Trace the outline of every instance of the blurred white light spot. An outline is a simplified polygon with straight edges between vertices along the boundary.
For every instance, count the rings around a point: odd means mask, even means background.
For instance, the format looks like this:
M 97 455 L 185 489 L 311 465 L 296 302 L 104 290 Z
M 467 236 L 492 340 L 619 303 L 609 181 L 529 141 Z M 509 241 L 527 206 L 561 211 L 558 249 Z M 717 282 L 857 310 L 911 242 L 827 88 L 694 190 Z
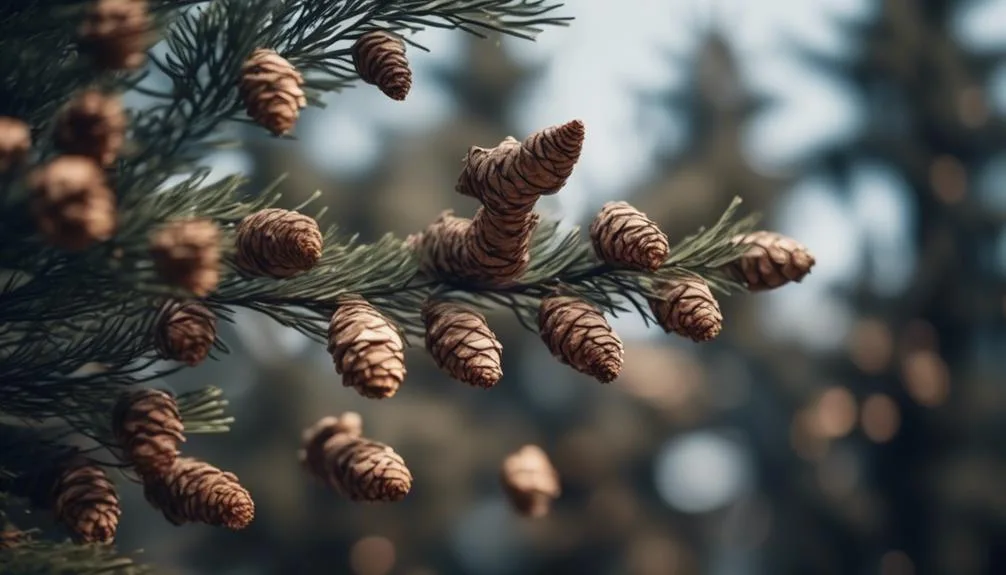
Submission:
M 658 455 L 656 462 L 655 478 L 657 491 L 663 500 L 676 509 L 690 513 L 704 513 L 723 507 L 741 495 L 749 486 L 752 474 L 746 450 L 734 441 L 715 433 L 702 431 L 672 440 L 665 444 Z

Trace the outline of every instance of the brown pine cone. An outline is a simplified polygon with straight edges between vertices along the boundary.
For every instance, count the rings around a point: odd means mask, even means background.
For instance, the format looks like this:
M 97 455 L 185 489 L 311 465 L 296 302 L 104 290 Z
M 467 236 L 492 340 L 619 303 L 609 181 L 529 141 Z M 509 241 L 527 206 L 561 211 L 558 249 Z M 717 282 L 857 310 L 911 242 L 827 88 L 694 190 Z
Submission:
M 561 495 L 559 476 L 546 454 L 540 447 L 533 445 L 526 445 L 503 460 L 501 471 L 501 482 L 507 496 L 515 510 L 522 515 L 531 518 L 539 518 L 548 514 L 553 500 Z
M 12 117 L 0 116 L 0 174 L 23 165 L 32 145 L 30 127 L 22 121 Z
M 171 284 L 188 290 L 198 297 L 204 297 L 216 289 L 220 278 L 220 230 L 213 221 L 206 219 L 185 219 L 166 223 L 150 235 L 150 253 L 157 271 L 163 280 Z
M 649 300 L 650 307 L 662 328 L 668 333 L 673 332 L 691 339 L 696 342 L 705 342 L 713 339 L 721 333 L 723 317 L 718 303 L 706 282 L 696 276 L 663 281 L 658 285 L 656 290 L 662 297 L 658 300 Z
M 109 70 L 119 70 L 136 69 L 144 64 L 146 57 L 145 52 L 151 43 L 152 27 L 145 0 L 94 0 L 89 6 L 79 33 L 79 46 L 82 52 L 88 53 L 99 67 Z
M 25 543 L 31 539 L 28 534 L 12 526 L 5 526 L 0 532 L 0 551 L 13 549 Z
M 91 89 L 83 91 L 70 100 L 60 113 L 55 124 L 54 142 L 57 148 L 66 154 L 90 157 L 103 167 L 109 166 L 115 161 L 124 142 L 127 121 L 124 109 L 119 97 Z
M 102 468 L 84 459 L 75 459 L 60 471 L 53 489 L 53 510 L 55 518 L 66 527 L 76 542 L 83 543 L 110 543 L 114 540 L 121 511 L 117 492 L 114 485 Z
M 160 316 L 155 334 L 155 344 L 158 352 L 162 358 L 186 363 L 191 366 L 197 365 L 206 359 L 211 351 L 216 340 L 216 316 L 205 306 L 196 302 L 169 302 Z
M 438 278 L 458 278 L 467 277 L 471 272 L 473 265 L 471 256 L 469 231 L 473 222 L 470 219 L 454 216 L 452 211 L 448 210 L 441 213 L 439 217 L 423 231 L 408 238 L 407 243 L 415 252 L 421 269 L 430 276 Z
M 457 303 L 430 301 L 422 309 L 422 319 L 426 328 L 425 343 L 428 351 L 438 366 L 456 379 L 470 385 L 488 389 L 494 386 L 502 376 L 502 345 L 489 327 L 484 316 L 476 311 Z
M 594 219 L 590 227 L 590 235 L 596 255 L 608 264 L 640 270 L 656 271 L 667 258 L 670 250 L 668 239 L 658 226 L 643 213 L 624 201 L 606 203 Z
M 173 396 L 166 392 L 154 389 L 139 389 L 126 393 L 117 403 L 113 411 L 112 428 L 115 436 L 127 460 L 132 463 L 139 474 L 145 476 L 160 476 L 166 474 L 174 463 L 179 454 L 179 444 L 185 441 L 183 424 L 177 404 Z
M 538 323 L 540 336 L 554 356 L 562 362 L 585 374 L 592 376 L 602 383 L 609 383 L 618 377 L 622 367 L 624 350 L 622 342 L 605 319 L 602 312 L 586 301 L 571 296 L 550 296 L 541 301 L 539 310 Z
M 232 473 L 223 471 L 207 463 L 191 458 L 179 457 L 164 476 L 144 477 L 144 496 L 151 505 L 162 512 L 165 518 L 174 525 L 195 522 L 237 530 L 247 527 L 254 520 L 255 505 L 248 491 L 240 485 L 238 478 Z
M 270 207 L 244 217 L 237 228 L 236 247 L 236 265 L 250 275 L 265 276 L 281 279 L 290 277 L 313 268 L 321 258 L 323 249 L 323 236 L 314 218 L 289 210 Z
M 344 433 L 357 438 L 362 435 L 362 418 L 357 412 L 346 412 L 338 417 L 328 416 L 321 418 L 313 425 L 302 432 L 302 447 L 298 453 L 301 464 L 310 474 L 321 477 L 315 470 L 324 470 L 324 444 L 334 435 Z
M 505 285 L 521 277 L 530 265 L 532 238 L 540 219 L 539 214 L 533 212 L 508 215 L 494 214 L 483 206 L 479 208 L 472 222 L 469 233 L 469 249 L 473 266 L 461 277 L 477 280 L 482 283 L 498 285 Z
M 331 319 L 328 336 L 328 350 L 333 359 L 337 373 L 343 375 L 343 386 L 355 388 L 361 396 L 374 399 L 390 398 L 397 392 L 406 374 L 404 359 L 404 343 L 398 331 L 391 321 L 370 304 L 360 297 L 351 296 L 344 299 L 339 305 Z
M 304 78 L 296 68 L 274 50 L 260 48 L 254 51 L 242 67 L 242 75 L 239 86 L 239 94 L 246 107 L 247 113 L 255 122 L 269 130 L 275 136 L 285 135 L 293 129 L 299 117 L 300 110 L 308 104 L 303 88 Z
M 390 33 L 382 31 L 371 31 L 360 36 L 352 48 L 352 56 L 355 68 L 361 79 L 368 84 L 376 85 L 387 96 L 398 101 L 404 100 L 410 91 L 412 83 L 412 74 L 406 55 L 406 47 L 403 41 Z
M 116 197 L 107 186 L 103 171 L 92 159 L 79 156 L 61 156 L 33 172 L 29 177 L 28 185 L 34 195 L 31 202 L 32 212 L 38 229 L 52 245 L 65 250 L 79 251 L 109 239 L 114 235 L 117 226 Z
M 749 234 L 737 236 L 732 240 L 736 244 L 744 244 L 750 246 L 746 253 L 733 262 L 727 265 L 727 270 L 739 281 L 744 282 L 750 291 L 763 291 L 778 288 L 790 282 L 800 282 L 809 273 L 816 262 L 814 256 L 801 244 L 790 238 L 774 232 L 764 231 L 757 231 Z

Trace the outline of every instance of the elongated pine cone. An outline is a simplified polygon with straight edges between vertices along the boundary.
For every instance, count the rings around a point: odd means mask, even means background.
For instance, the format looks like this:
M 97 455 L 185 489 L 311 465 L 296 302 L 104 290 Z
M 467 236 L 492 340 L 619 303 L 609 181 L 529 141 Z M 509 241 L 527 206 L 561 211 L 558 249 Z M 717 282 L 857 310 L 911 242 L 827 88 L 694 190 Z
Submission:
M 118 495 L 114 485 L 102 468 L 86 460 L 81 459 L 73 461 L 60 471 L 53 488 L 53 512 L 58 521 L 66 527 L 75 541 L 82 543 L 110 543 L 114 540 L 121 511 Z
M 304 78 L 296 68 L 274 50 L 260 48 L 254 51 L 242 68 L 242 75 L 239 86 L 239 93 L 248 114 L 255 122 L 264 127 L 276 136 L 285 135 L 293 129 L 299 117 L 300 110 L 307 105 L 306 95 L 303 90 Z
M 552 502 L 562 494 L 558 473 L 552 465 L 547 455 L 540 447 L 533 445 L 525 445 L 519 450 L 511 454 L 504 460 L 501 470 L 501 480 L 504 490 L 514 509 L 522 515 L 532 518 L 539 518 L 547 515 L 550 510 Z
M 624 347 L 621 340 L 605 319 L 602 312 L 586 301 L 571 296 L 551 296 L 542 300 L 539 308 L 538 323 L 540 336 L 551 352 L 556 358 L 580 372 L 594 377 L 602 383 L 609 383 L 618 377 L 623 364 Z
M 236 244 L 237 248 L 236 263 L 239 268 L 251 275 L 286 278 L 313 268 L 321 258 L 323 247 L 323 236 L 314 218 L 289 210 L 270 207 L 244 217 L 237 228 Z
M 494 386 L 502 376 L 502 345 L 488 325 L 484 316 L 476 311 L 458 303 L 430 301 L 423 308 L 422 317 L 426 330 L 425 340 L 426 348 L 437 365 L 456 379 L 470 385 L 488 389 Z
M 390 33 L 382 31 L 373 31 L 364 34 L 356 41 L 352 49 L 352 56 L 355 68 L 363 81 L 376 86 L 387 96 L 398 101 L 404 100 L 410 91 L 412 83 L 412 73 L 406 55 L 406 47 L 403 41 Z
M 469 231 L 473 222 L 469 219 L 455 216 L 450 209 L 441 213 L 439 217 L 422 232 L 410 236 L 407 242 L 416 254 L 421 269 L 430 276 L 440 278 L 461 278 L 469 276 L 473 267 L 471 256 Z
M 104 173 L 92 159 L 79 156 L 61 156 L 44 166 L 35 170 L 29 177 L 28 184 L 33 194 L 31 205 L 36 226 L 52 245 L 65 250 L 79 251 L 109 239 L 114 235 L 117 226 L 116 197 L 106 184 Z
M 144 63 L 146 58 L 145 53 L 151 42 L 152 28 L 146 0 L 93 0 L 87 11 L 79 33 L 79 46 L 82 52 L 89 54 L 98 66 L 110 70 L 123 70 L 140 68 Z
M 255 505 L 248 491 L 240 485 L 238 478 L 232 473 L 223 471 L 208 463 L 191 458 L 179 457 L 164 476 L 144 477 L 144 495 L 148 502 L 162 513 L 166 519 L 174 525 L 195 522 L 237 530 L 247 527 L 254 519 Z
M 338 493 L 353 501 L 386 502 L 400 501 L 410 492 L 413 478 L 403 459 L 390 447 L 382 443 L 361 437 L 362 428 L 359 422 L 359 416 L 353 413 L 347 413 L 338 418 L 325 417 L 304 432 L 300 460 L 305 469 Z
M 691 339 L 696 342 L 705 342 L 713 339 L 721 333 L 723 317 L 718 303 L 706 282 L 696 276 L 663 281 L 656 288 L 662 299 L 649 301 L 650 307 L 662 328 L 668 333 L 673 332 Z
M 530 253 L 533 234 L 540 220 L 539 214 L 535 212 L 519 213 L 511 215 L 494 214 L 483 206 L 479 208 L 472 222 L 469 234 L 469 247 L 473 268 L 468 271 L 466 276 L 484 283 L 504 285 L 521 277 L 528 269 L 531 257 Z
M 212 311 L 203 305 L 196 302 L 169 302 L 160 316 L 155 333 L 155 344 L 161 358 L 182 362 L 194 367 L 206 359 L 211 351 L 216 340 L 217 332 L 217 320 Z
M 111 165 L 117 157 L 124 141 L 127 121 L 120 97 L 92 89 L 83 91 L 70 100 L 60 113 L 55 124 L 54 142 L 57 148 L 66 154 L 90 157 L 100 165 L 106 167 Z
M 331 318 L 328 335 L 328 350 L 333 359 L 337 373 L 343 375 L 343 386 L 355 388 L 361 396 L 374 399 L 390 398 L 397 392 L 406 374 L 404 358 L 404 341 L 392 322 L 361 297 L 348 297 L 341 302 Z
M 12 117 L 0 116 L 0 174 L 14 168 L 23 165 L 32 145 L 30 127 L 22 121 Z
M 128 461 L 132 463 L 139 474 L 145 476 L 160 476 L 166 474 L 179 455 L 179 445 L 185 441 L 183 423 L 175 398 L 167 392 L 154 389 L 139 389 L 125 394 L 117 403 L 114 409 L 112 426 L 114 434 Z
M 790 282 L 800 282 L 809 273 L 816 262 L 814 256 L 799 242 L 778 233 L 766 231 L 759 231 L 735 237 L 732 242 L 750 246 L 745 254 L 727 266 L 730 272 L 739 280 L 745 282 L 750 291 L 763 291 L 778 288 Z
M 606 203 L 594 219 L 590 227 L 590 235 L 595 252 L 602 261 L 617 266 L 640 270 L 656 271 L 669 256 L 669 243 L 667 237 L 654 222 L 643 213 L 624 201 Z
M 206 219 L 187 219 L 168 222 L 152 233 L 150 241 L 150 253 L 157 271 L 166 282 L 188 290 L 198 297 L 204 297 L 216 289 L 220 278 L 220 230 L 213 221 Z

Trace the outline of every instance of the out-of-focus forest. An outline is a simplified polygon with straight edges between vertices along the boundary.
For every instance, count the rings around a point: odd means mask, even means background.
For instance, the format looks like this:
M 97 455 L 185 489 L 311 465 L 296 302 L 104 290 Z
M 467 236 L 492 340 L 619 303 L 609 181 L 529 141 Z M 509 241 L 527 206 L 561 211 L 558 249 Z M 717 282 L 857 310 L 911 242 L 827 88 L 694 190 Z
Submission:
M 546 348 L 506 313 L 489 318 L 504 346 L 505 378 L 491 391 L 473 390 L 445 377 L 422 352 L 411 353 L 408 383 L 392 401 L 368 401 L 342 386 L 324 349 L 251 314 L 223 333 L 233 353 L 164 382 L 177 392 L 211 383 L 225 388 L 238 419 L 230 434 L 192 439 L 186 451 L 234 471 L 256 499 L 257 517 L 250 529 L 234 533 L 201 526 L 170 527 L 145 505 L 139 489 L 125 490 L 118 545 L 179 573 L 413 575 L 582 574 L 586 575 L 979 574 L 1006 573 L 1006 228 L 1006 2 L 902 0 L 720 2 L 624 0 L 568 3 L 577 20 L 569 30 L 548 30 L 535 45 L 437 32 L 420 38 L 433 52 L 410 51 L 416 86 L 406 103 L 393 102 L 365 86 L 331 97 L 328 109 L 306 112 L 293 143 L 247 131 L 245 151 L 228 151 L 213 159 L 221 174 L 245 168 L 263 185 L 282 175 L 290 207 L 320 189 L 329 208 L 326 220 L 366 239 L 418 231 L 448 207 L 469 214 L 476 204 L 452 191 L 466 150 L 579 117 L 588 125 L 584 156 L 567 189 L 542 204 L 555 216 L 583 225 L 606 200 L 627 199 L 677 239 L 714 220 L 736 194 L 775 228 L 807 244 L 819 262 L 808 280 L 770 295 L 740 295 L 724 301 L 725 329 L 719 340 L 699 346 L 628 320 L 613 322 L 627 343 L 625 368 L 617 383 L 604 387 L 549 359 Z M 321 416 L 359 410 L 369 436 L 394 446 L 412 468 L 416 485 L 405 501 L 392 505 L 357 505 L 326 492 L 300 470 L 296 456 L 301 430 Z M 548 519 L 522 521 L 507 508 L 497 481 L 503 456 L 530 441 L 546 447 L 562 477 L 564 494 Z

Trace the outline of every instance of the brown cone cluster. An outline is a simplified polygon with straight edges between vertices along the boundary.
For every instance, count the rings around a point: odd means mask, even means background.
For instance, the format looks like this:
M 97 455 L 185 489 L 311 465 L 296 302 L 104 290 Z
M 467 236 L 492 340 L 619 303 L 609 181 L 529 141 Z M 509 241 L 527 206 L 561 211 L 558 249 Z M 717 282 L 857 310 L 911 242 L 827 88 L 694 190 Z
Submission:
M 705 342 L 713 339 L 721 333 L 723 317 L 718 303 L 706 282 L 698 277 L 686 277 L 662 281 L 655 287 L 661 298 L 649 300 L 649 304 L 661 327 L 668 333 L 673 332 L 691 339 L 696 342 Z
M 666 261 L 670 249 L 667 237 L 654 222 L 643 213 L 624 201 L 606 203 L 591 223 L 589 232 L 595 252 L 601 260 L 614 266 L 646 271 L 655 271 Z
M 758 231 L 734 238 L 734 243 L 749 246 L 745 254 L 726 267 L 734 277 L 745 283 L 750 291 L 763 291 L 778 288 L 790 282 L 800 282 L 811 270 L 815 263 L 815 258 L 802 244 L 788 237 L 774 232 L 764 231 Z
M 322 257 L 323 237 L 317 223 L 313 218 L 290 210 L 271 208 L 258 211 L 243 218 L 237 228 L 236 241 L 236 265 L 249 275 L 264 276 L 280 279 L 290 277 L 313 268 Z
M 351 296 L 343 299 L 331 318 L 328 335 L 328 350 L 333 359 L 337 373 L 343 375 L 343 386 L 355 388 L 361 396 L 375 399 L 390 398 L 396 394 L 406 375 L 404 356 L 404 342 L 394 324 L 363 298 Z
M 53 489 L 52 509 L 57 520 L 66 527 L 74 540 L 80 543 L 110 543 L 114 541 L 121 512 L 118 494 L 113 483 L 101 467 L 84 459 L 75 459 L 59 470 Z
M 145 62 L 145 53 L 150 43 L 152 27 L 146 0 L 92 0 L 88 8 L 79 32 L 79 46 L 82 52 L 89 54 L 99 67 L 110 70 L 123 70 L 140 68 Z
M 299 117 L 300 110 L 307 105 L 306 95 L 302 88 L 304 81 L 302 74 L 289 62 L 273 50 L 260 48 L 254 51 L 242 67 L 242 74 L 239 86 L 239 93 L 248 114 L 254 121 L 277 136 L 285 135 L 293 129 Z
M 32 146 L 31 132 L 29 126 L 22 121 L 12 117 L 0 116 L 0 174 L 23 165 Z
M 159 317 L 155 333 L 155 345 L 161 358 L 183 362 L 193 367 L 206 359 L 211 351 L 216 340 L 216 317 L 210 309 L 197 302 L 169 302 Z
M 501 468 L 501 480 L 504 490 L 514 509 L 524 517 L 539 518 L 548 514 L 553 501 L 561 495 L 561 489 L 558 472 L 554 468 L 545 452 L 540 447 L 533 445 L 527 445 L 508 456 L 504 461 Z
M 151 505 L 162 512 L 165 518 L 174 525 L 195 522 L 237 530 L 247 527 L 254 520 L 255 505 L 248 491 L 240 485 L 238 479 L 233 473 L 225 472 L 207 463 L 191 458 L 179 457 L 162 476 L 144 478 L 144 496 Z
M 220 276 L 220 230 L 213 221 L 206 219 L 186 219 L 168 222 L 152 233 L 150 241 L 150 253 L 157 271 L 163 280 L 171 284 L 188 290 L 198 297 L 204 297 L 216 289 Z
M 113 431 L 127 461 L 131 463 L 141 476 L 163 476 L 169 471 L 179 455 L 179 445 L 185 441 L 181 416 L 175 398 L 169 393 L 154 389 L 140 389 L 125 394 L 117 403 L 113 411 Z
M 557 295 L 544 298 L 539 306 L 538 323 L 540 336 L 553 355 L 562 362 L 585 374 L 592 376 L 602 383 L 610 383 L 619 376 L 623 363 L 624 348 L 621 340 L 605 319 L 601 311 L 588 302 L 575 297 Z
M 65 154 L 83 156 L 94 159 L 100 166 L 107 167 L 115 161 L 124 142 L 127 120 L 121 100 L 118 96 L 104 93 L 98 90 L 90 89 L 80 93 L 70 100 L 58 116 L 55 124 L 54 139 L 55 146 Z
M 116 198 L 107 185 L 104 173 L 92 159 L 80 156 L 61 156 L 32 172 L 28 179 L 28 186 L 32 192 L 31 209 L 37 227 L 51 244 L 65 250 L 78 251 L 107 240 L 113 236 L 117 227 Z
M 412 476 L 400 455 L 387 445 L 362 437 L 362 420 L 358 414 L 349 412 L 337 418 L 331 416 L 323 418 L 304 431 L 302 448 L 299 453 L 300 461 L 306 471 L 320 480 L 331 489 L 353 501 L 392 502 L 401 500 L 409 493 L 412 483 Z
M 363 81 L 376 86 L 387 96 L 398 101 L 404 100 L 410 91 L 412 83 L 412 74 L 406 55 L 406 47 L 403 41 L 390 33 L 378 30 L 366 33 L 359 37 L 352 47 L 352 59 L 357 72 Z
M 463 305 L 451 302 L 429 301 L 422 309 L 422 319 L 426 329 L 425 341 L 427 349 L 437 365 L 456 379 L 470 385 L 489 389 L 502 378 L 502 346 L 488 325 L 484 315 Z

